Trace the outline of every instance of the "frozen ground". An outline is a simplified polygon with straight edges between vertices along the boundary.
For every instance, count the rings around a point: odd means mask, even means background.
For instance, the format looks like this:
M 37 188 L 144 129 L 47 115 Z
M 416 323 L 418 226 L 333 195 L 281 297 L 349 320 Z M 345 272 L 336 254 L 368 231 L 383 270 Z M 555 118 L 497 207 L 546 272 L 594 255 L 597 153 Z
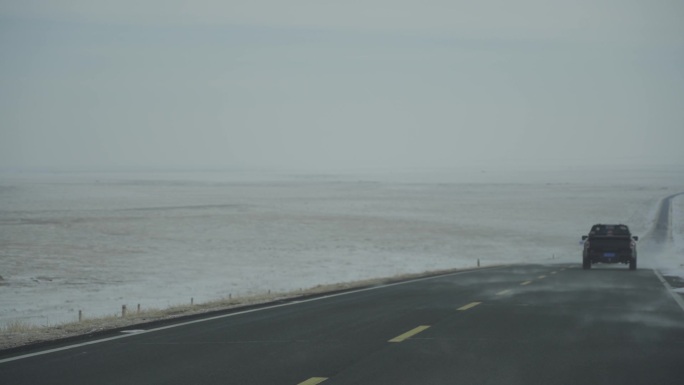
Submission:
M 684 191 L 684 171 L 679 167 L 650 167 L 610 170 L 531 168 L 524 170 L 498 170 L 490 167 L 455 170 L 418 170 L 410 172 L 379 172 L 325 174 L 246 172 L 157 173 L 86 173 L 0 174 L 0 326 L 14 320 L 43 325 L 75 321 L 79 310 L 89 317 L 117 314 L 123 304 L 148 308 L 207 301 L 226 297 L 290 291 L 325 284 L 476 265 L 479 258 L 483 265 L 563 261 L 579 263 L 579 238 L 595 222 L 621 222 L 630 225 L 635 235 L 647 234 L 661 198 Z M 671 274 L 681 274 L 684 255 L 684 197 L 678 197 L 673 204 L 673 236 L 677 244 L 658 256 L 640 252 L 640 267 L 661 267 Z

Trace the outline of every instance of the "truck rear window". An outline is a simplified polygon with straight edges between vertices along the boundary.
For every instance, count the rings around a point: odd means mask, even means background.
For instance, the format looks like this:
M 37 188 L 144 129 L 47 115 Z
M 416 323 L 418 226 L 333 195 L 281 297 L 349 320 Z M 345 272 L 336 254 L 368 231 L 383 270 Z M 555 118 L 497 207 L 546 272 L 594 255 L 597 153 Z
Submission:
M 630 236 L 630 233 L 628 227 L 623 225 L 593 225 L 589 235 L 594 236 Z

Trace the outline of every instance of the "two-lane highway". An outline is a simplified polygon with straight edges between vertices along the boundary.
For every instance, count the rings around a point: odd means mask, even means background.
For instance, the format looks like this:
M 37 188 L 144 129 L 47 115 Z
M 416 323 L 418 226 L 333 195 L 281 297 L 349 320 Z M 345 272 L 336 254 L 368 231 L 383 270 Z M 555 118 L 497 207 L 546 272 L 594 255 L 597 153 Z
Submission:
M 673 299 L 654 272 L 645 268 L 635 271 L 611 266 L 582 271 L 578 265 L 528 265 L 476 270 L 249 311 L 157 329 L 35 355 L 0 357 L 0 384 L 321 384 L 558 384 L 579 383 L 602 384 L 679 384 L 684 378 L 684 310 Z

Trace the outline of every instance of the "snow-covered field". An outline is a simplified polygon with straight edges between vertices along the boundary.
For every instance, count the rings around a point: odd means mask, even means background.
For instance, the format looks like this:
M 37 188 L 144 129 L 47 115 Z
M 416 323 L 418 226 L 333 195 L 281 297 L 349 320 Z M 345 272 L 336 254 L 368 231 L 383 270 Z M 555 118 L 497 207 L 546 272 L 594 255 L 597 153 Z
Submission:
M 417 170 L 409 172 L 350 172 L 327 174 L 248 172 L 242 171 L 179 173 L 58 173 L 31 174 L 5 173 L 0 175 L 0 325 L 15 321 L 44 325 L 75 321 L 81 309 L 86 317 L 116 314 L 124 304 L 146 308 L 201 302 L 222 298 L 304 289 L 319 285 L 451 268 L 502 263 L 580 262 L 579 238 L 596 222 L 620 222 L 628 224 L 636 235 L 646 235 L 662 198 L 684 190 L 684 171 L 679 167 L 649 167 L 609 170 L 536 168 L 503 170 L 490 167 L 455 170 Z M 654 262 L 644 250 L 640 254 L 640 267 L 661 266 L 676 272 L 684 261 L 684 197 L 678 197 L 673 205 L 673 236 L 678 243 Z

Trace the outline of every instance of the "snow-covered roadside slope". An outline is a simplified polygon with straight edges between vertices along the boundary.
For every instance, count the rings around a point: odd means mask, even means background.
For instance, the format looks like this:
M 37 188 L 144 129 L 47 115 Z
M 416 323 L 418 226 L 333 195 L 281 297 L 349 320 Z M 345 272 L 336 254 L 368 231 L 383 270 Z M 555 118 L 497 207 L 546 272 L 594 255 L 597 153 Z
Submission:
M 673 227 L 673 236 L 675 247 L 674 254 L 679 262 L 679 267 L 684 269 L 684 195 L 681 195 L 674 199 L 673 210 L 672 208 L 673 217 L 672 221 Z M 684 273 L 683 271 L 682 277 L 684 277 Z
M 0 274 L 4 279 L 0 288 L 0 324 L 16 320 L 44 325 L 76 320 L 79 309 L 88 317 L 117 314 L 122 304 L 160 307 L 227 297 L 296 290 L 326 284 L 476 265 L 479 258 L 483 265 L 564 261 L 580 263 L 578 240 L 594 222 L 619 222 L 629 224 L 636 235 L 644 235 L 650 228 L 658 203 L 663 197 L 684 190 L 683 171 L 645 169 L 598 172 L 590 170 L 530 170 L 524 171 L 478 170 L 432 172 L 318 175 L 300 174 L 257 175 L 228 173 L 206 174 L 84 174 L 3 176 L 0 182 Z
M 666 249 L 659 258 L 658 269 L 666 276 L 678 277 L 680 281 L 684 281 L 684 195 L 679 195 L 672 200 L 671 215 L 672 236 L 673 240 L 672 246 Z M 684 288 L 679 288 L 674 290 L 684 295 Z

